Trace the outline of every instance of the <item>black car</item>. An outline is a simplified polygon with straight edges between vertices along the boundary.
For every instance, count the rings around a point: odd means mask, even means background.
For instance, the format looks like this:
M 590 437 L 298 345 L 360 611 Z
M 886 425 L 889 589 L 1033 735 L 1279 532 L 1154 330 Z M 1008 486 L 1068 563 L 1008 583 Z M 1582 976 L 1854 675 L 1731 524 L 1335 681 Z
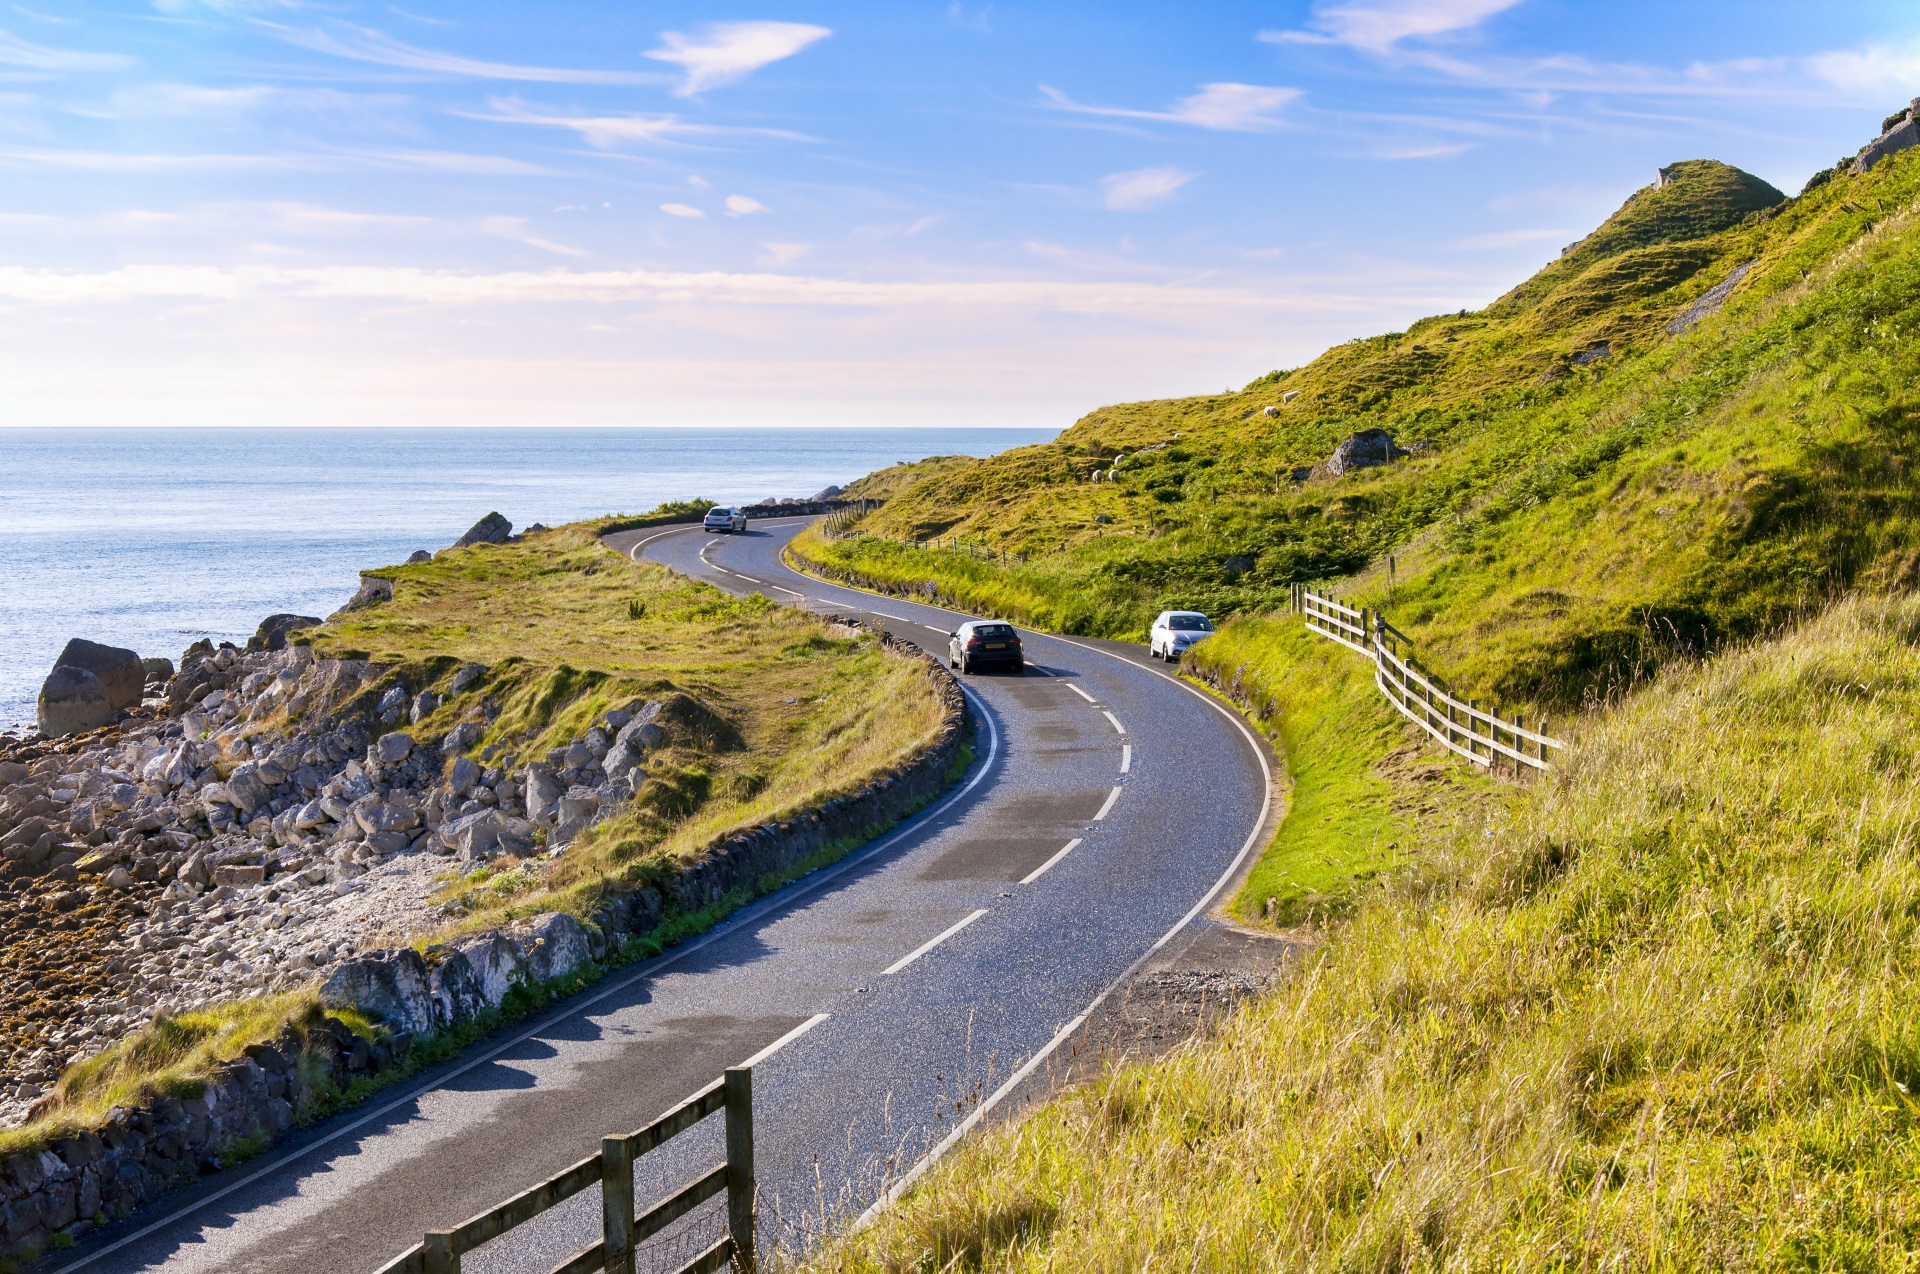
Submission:
M 966 675 L 983 668 L 1000 667 L 1019 672 L 1023 670 L 1024 662 L 1020 637 L 1011 625 L 993 621 L 970 621 L 963 624 L 951 635 L 949 664 Z

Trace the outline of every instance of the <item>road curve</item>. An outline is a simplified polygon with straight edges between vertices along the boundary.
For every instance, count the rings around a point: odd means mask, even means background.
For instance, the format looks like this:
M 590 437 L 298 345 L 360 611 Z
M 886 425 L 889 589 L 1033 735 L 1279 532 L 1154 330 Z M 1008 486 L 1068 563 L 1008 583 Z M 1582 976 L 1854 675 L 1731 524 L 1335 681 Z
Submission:
M 710 932 L 645 963 L 249 1164 L 211 1177 L 41 1266 L 48 1271 L 372 1271 L 429 1229 L 450 1226 L 580 1159 L 604 1133 L 639 1127 L 730 1066 L 754 1057 L 761 1243 L 801 1248 L 872 1207 L 997 1104 L 1043 1086 L 1049 1063 L 1099 999 L 1158 946 L 1200 933 L 1206 906 L 1260 838 L 1272 808 L 1264 749 L 1231 713 L 1151 666 L 1137 647 L 1029 634 L 1030 675 L 966 678 L 980 728 L 979 759 L 958 789 L 876 844 L 745 909 Z M 737 592 L 878 621 L 897 635 L 939 652 L 954 613 L 821 583 L 786 569 L 780 551 L 804 519 L 753 523 L 746 535 L 712 538 L 695 527 L 655 528 L 608 537 L 610 545 Z M 591 1191 L 465 1258 L 475 1274 L 538 1274 L 598 1236 L 599 1201 Z M 715 1120 L 644 1161 L 635 1186 L 644 1205 L 721 1156 Z M 672 1268 L 720 1232 L 718 1200 L 651 1244 L 641 1268 Z

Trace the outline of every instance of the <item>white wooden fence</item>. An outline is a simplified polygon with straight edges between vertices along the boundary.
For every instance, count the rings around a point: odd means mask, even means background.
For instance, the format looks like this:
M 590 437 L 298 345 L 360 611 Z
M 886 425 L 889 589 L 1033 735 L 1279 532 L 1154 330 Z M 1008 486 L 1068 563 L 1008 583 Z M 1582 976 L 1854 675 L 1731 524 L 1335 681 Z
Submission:
M 1309 631 L 1339 643 L 1367 657 L 1375 666 L 1375 685 L 1401 713 L 1449 750 L 1483 767 L 1496 768 L 1503 757 L 1512 763 L 1515 774 L 1522 765 L 1541 771 L 1548 771 L 1547 749 L 1564 749 L 1565 743 L 1546 734 L 1547 722 L 1541 718 L 1533 731 L 1481 707 L 1478 700 L 1455 698 L 1409 656 L 1403 658 L 1398 649 L 1412 643 L 1374 611 L 1356 608 L 1297 584 L 1293 588 L 1293 603 Z

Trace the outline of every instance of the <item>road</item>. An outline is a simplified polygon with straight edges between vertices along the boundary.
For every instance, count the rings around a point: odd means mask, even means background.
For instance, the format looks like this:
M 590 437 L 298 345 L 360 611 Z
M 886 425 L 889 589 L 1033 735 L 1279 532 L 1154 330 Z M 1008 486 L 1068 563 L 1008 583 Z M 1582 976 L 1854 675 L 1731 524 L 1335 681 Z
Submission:
M 453 1225 L 588 1154 L 604 1133 L 640 1127 L 730 1066 L 754 1057 L 761 1244 L 801 1248 L 866 1211 L 979 1119 L 1041 1091 L 1091 1006 L 1159 946 L 1193 940 L 1215 895 L 1259 840 L 1271 811 L 1268 760 L 1238 719 L 1149 663 L 1138 647 L 1029 634 L 1029 673 L 965 679 L 980 726 L 978 760 L 958 789 L 876 844 L 741 911 L 721 925 L 248 1164 L 208 1178 L 41 1265 L 51 1271 L 372 1271 L 431 1229 Z M 610 544 L 730 590 L 877 621 L 899 636 L 939 651 L 955 614 L 822 583 L 786 569 L 780 549 L 805 520 L 754 523 L 747 534 L 715 539 L 694 528 L 657 528 L 611 537 Z M 598 1237 L 598 1192 L 588 1192 L 465 1258 L 466 1271 L 536 1274 Z M 643 1161 L 636 1186 L 643 1206 L 720 1157 L 718 1119 Z M 717 1200 L 650 1247 L 642 1268 L 671 1268 L 721 1232 Z

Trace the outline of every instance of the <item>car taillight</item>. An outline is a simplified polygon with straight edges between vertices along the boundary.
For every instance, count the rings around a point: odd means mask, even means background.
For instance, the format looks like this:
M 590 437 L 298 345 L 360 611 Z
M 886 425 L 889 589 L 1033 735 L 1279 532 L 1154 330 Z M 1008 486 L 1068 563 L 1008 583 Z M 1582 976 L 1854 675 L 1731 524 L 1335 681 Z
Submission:
M 971 649 L 976 649 L 982 646 L 982 640 L 978 637 L 970 637 L 966 644 L 966 648 Z

